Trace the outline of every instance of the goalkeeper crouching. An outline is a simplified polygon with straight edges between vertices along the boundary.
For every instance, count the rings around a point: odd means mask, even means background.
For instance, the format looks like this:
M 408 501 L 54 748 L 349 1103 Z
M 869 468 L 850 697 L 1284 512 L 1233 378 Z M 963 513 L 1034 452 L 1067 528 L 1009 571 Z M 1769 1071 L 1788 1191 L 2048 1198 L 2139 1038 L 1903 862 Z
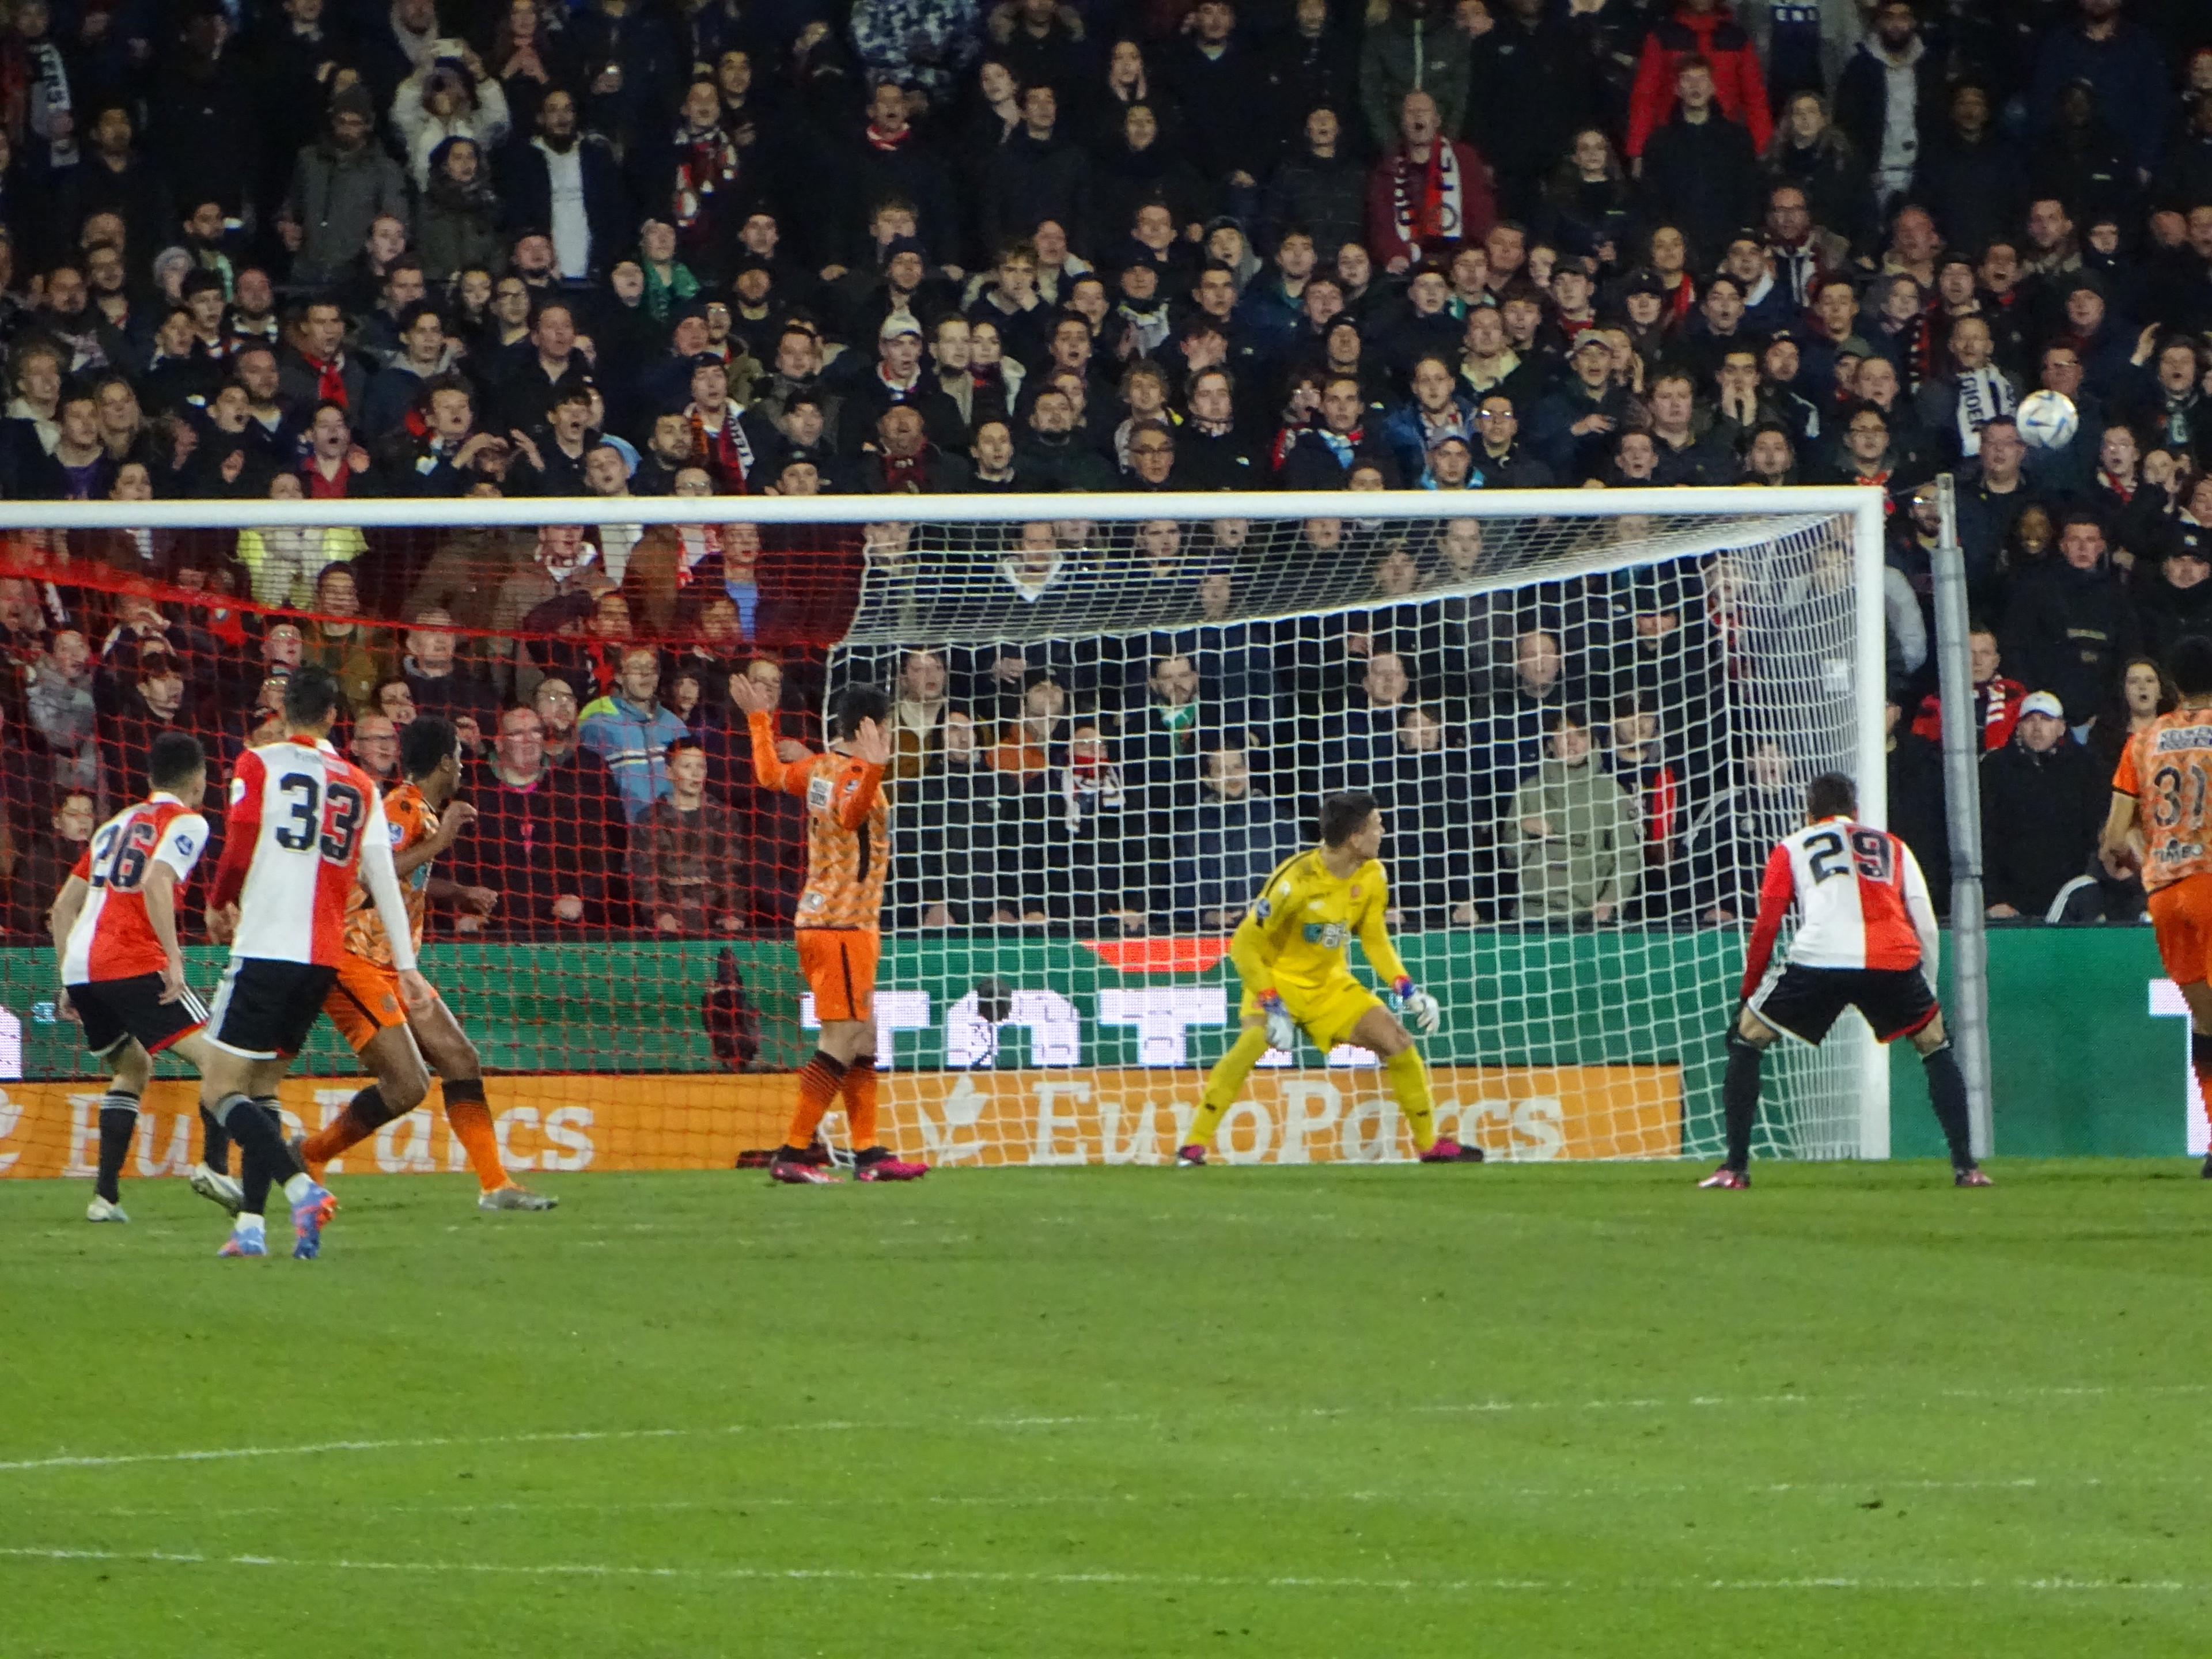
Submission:
M 1209 1073 L 1189 1141 L 1176 1152 L 1178 1167 L 1201 1166 L 1225 1112 L 1234 1103 L 1251 1069 L 1269 1048 L 1293 1054 L 1300 1028 L 1324 1054 L 1347 1040 L 1379 1055 L 1423 1163 L 1480 1162 L 1482 1152 L 1436 1135 L 1428 1071 L 1400 1016 L 1427 1035 L 1437 1030 L 1441 1016 L 1436 998 L 1416 989 L 1387 933 L 1388 880 L 1378 858 L 1384 835 L 1383 818 L 1372 795 L 1356 792 L 1331 795 L 1321 809 L 1321 846 L 1296 855 L 1274 870 L 1235 932 L 1230 953 L 1244 984 L 1242 1035 Z M 1391 985 L 1388 1007 L 1348 969 L 1346 946 L 1357 935 L 1371 967 Z

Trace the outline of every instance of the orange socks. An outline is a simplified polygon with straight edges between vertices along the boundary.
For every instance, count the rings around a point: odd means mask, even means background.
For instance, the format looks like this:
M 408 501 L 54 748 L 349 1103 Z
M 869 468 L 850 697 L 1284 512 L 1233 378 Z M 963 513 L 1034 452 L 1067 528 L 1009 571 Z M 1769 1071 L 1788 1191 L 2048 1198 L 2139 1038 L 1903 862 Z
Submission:
M 788 1149 L 801 1152 L 811 1146 L 822 1119 L 835 1102 L 842 1083 L 847 1077 L 847 1067 L 827 1053 L 817 1051 L 799 1073 L 799 1097 L 786 1138 Z
M 452 1132 L 461 1143 L 483 1190 L 489 1193 L 510 1185 L 510 1178 L 505 1171 L 481 1078 L 445 1082 L 442 1088 L 447 1117 Z
M 851 1148 L 857 1153 L 877 1146 L 877 1097 L 878 1077 L 872 1055 L 857 1056 L 844 1075 L 843 1085 Z
M 337 1118 L 306 1139 L 301 1149 L 301 1161 L 316 1172 L 392 1120 L 377 1086 L 373 1084 L 358 1091 Z

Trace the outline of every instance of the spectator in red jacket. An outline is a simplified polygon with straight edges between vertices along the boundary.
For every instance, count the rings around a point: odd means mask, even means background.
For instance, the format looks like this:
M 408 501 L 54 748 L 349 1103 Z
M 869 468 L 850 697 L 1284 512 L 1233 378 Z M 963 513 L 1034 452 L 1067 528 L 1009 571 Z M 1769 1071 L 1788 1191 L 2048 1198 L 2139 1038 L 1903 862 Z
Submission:
M 1482 241 L 1496 220 L 1496 210 L 1488 167 L 1474 148 L 1442 137 L 1437 100 L 1424 90 L 1408 92 L 1401 104 L 1401 143 L 1377 160 L 1370 173 L 1367 190 L 1368 248 L 1371 257 L 1395 275 L 1425 259 L 1447 259 L 1461 244 Z
M 1726 118 L 1747 125 L 1755 150 L 1763 152 L 1771 134 L 1771 118 L 1764 77 L 1752 40 L 1729 6 L 1718 0 L 1677 0 L 1671 15 L 1655 26 L 1645 36 L 1631 94 L 1626 154 L 1640 159 L 1650 136 L 1665 123 L 1675 103 L 1675 70 L 1683 57 L 1704 56 L 1712 66 L 1717 101 Z

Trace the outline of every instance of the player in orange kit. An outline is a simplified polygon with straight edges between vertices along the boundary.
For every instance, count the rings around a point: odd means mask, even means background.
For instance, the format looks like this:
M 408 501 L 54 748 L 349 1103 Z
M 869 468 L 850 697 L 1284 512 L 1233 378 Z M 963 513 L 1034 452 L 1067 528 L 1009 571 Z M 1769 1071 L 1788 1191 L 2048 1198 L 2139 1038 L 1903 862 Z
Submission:
M 786 1139 L 769 1165 L 773 1180 L 791 1184 L 834 1183 L 836 1175 L 806 1160 L 819 1121 L 842 1092 L 858 1179 L 867 1182 L 915 1179 L 927 1173 L 927 1165 L 900 1160 L 878 1142 L 873 988 L 880 947 L 879 921 L 890 853 L 888 804 L 879 787 L 891 752 L 883 726 L 889 712 L 885 694 L 872 686 L 848 686 L 833 700 L 830 751 L 787 763 L 777 758 L 772 691 L 750 678 L 734 678 L 730 692 L 749 720 L 755 775 L 761 786 L 804 799 L 808 831 L 807 878 L 795 918 L 795 939 L 803 971 L 815 998 L 821 1046 L 799 1075 L 799 1099 Z
M 2112 786 L 2114 792 L 2100 849 L 2105 869 L 2117 878 L 2140 869 L 2162 964 L 2184 996 L 2191 1020 L 2191 1063 L 2209 1110 L 2212 1109 L 2212 640 L 2191 635 L 2176 641 L 2165 664 L 2180 699 L 2178 708 L 2158 718 L 2125 745 Z M 2212 1155 L 2201 1173 L 2212 1180 Z
M 481 1059 L 449 1008 L 435 995 L 424 1011 L 404 1011 L 397 993 L 390 941 L 361 886 L 354 887 L 345 919 L 343 953 L 324 1011 L 375 1076 L 331 1123 L 298 1145 L 301 1158 L 314 1173 L 387 1123 L 404 1115 L 426 1097 L 431 1069 L 441 1078 L 447 1121 L 480 1181 L 479 1207 L 489 1210 L 550 1211 L 557 1200 L 515 1184 L 503 1165 L 483 1087 Z M 476 817 L 472 807 L 452 799 L 459 780 L 458 737 L 451 721 L 419 716 L 401 734 L 401 762 L 407 781 L 386 793 L 383 803 L 415 944 L 419 951 L 434 860 Z

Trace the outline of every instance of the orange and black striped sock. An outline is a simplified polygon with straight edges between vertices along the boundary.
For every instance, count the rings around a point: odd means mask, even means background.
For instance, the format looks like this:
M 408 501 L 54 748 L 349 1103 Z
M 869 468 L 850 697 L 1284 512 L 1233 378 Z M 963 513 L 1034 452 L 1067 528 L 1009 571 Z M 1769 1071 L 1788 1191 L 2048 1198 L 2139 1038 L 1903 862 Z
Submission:
M 318 1170 L 392 1121 L 394 1115 L 386 1107 L 378 1085 L 372 1084 L 359 1091 L 337 1117 L 306 1139 L 300 1151 L 302 1162 Z
M 481 1078 L 443 1081 L 442 1089 L 446 1115 L 453 1133 L 460 1141 L 483 1192 L 496 1191 L 512 1183 L 505 1170 Z
M 878 1074 L 872 1056 L 859 1056 L 845 1073 L 843 1084 L 850 1146 L 855 1153 L 875 1148 L 878 1143 L 877 1115 Z
M 835 1104 L 847 1067 L 828 1053 L 817 1051 L 799 1073 L 799 1099 L 787 1130 L 786 1152 L 802 1155 L 810 1146 L 823 1115 Z

